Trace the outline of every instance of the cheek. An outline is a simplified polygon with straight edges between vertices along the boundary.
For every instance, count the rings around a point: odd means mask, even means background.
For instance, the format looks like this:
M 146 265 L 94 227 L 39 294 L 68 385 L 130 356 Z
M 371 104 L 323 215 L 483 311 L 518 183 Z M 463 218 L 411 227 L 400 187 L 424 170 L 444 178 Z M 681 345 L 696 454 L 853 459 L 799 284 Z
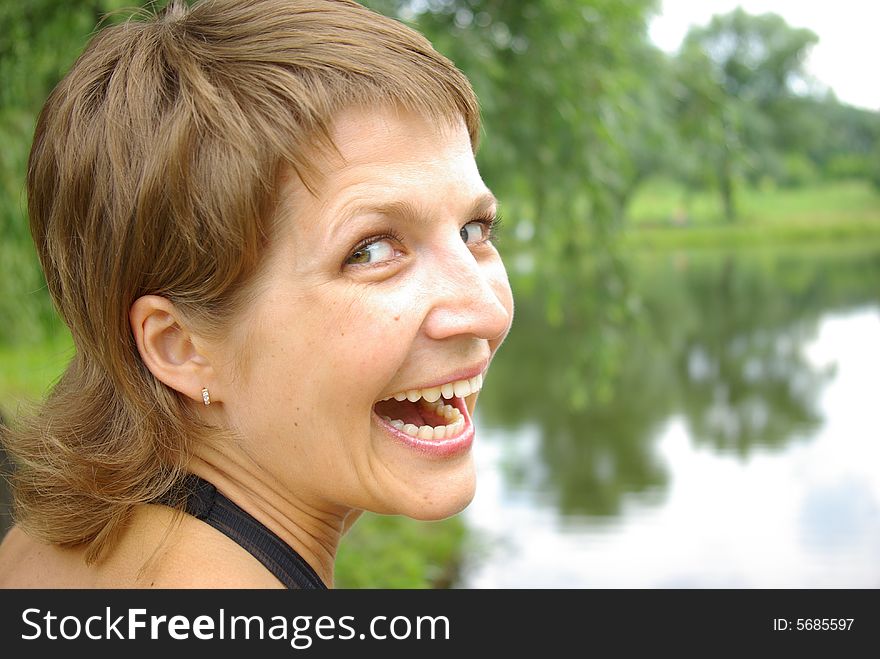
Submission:
M 302 300 L 282 319 L 276 317 L 275 321 L 287 324 L 283 338 L 271 341 L 274 353 L 283 355 L 281 361 L 296 364 L 296 375 L 292 383 L 294 389 L 301 390 L 303 396 L 313 400 L 331 400 L 342 395 L 355 402 L 359 397 L 375 397 L 376 387 L 383 388 L 405 359 L 420 326 L 419 311 L 421 307 L 416 286 L 404 285 L 393 288 L 381 287 L 370 290 L 354 286 L 325 291 L 324 296 Z
M 382 381 L 383 386 L 398 368 L 409 352 L 421 324 L 421 294 L 411 286 L 404 285 L 392 288 L 380 287 L 372 291 L 352 290 L 349 296 L 340 296 L 346 301 L 338 306 L 338 311 L 329 313 L 322 331 L 333 348 L 324 357 L 337 368 L 339 373 L 347 373 L 359 379 L 369 379 L 370 375 Z

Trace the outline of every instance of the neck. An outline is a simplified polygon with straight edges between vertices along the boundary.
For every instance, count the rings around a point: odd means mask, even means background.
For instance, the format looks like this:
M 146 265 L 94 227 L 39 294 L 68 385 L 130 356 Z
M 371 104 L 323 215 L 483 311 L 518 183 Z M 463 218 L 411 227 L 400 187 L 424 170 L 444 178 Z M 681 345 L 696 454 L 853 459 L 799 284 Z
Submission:
M 312 567 L 328 588 L 333 586 L 333 570 L 337 549 L 342 536 L 357 516 L 357 512 L 349 509 L 307 500 L 297 496 L 237 448 L 226 445 L 222 447 L 200 447 L 198 454 L 191 459 L 188 470 L 211 483 L 228 498 L 277 535 L 294 550 Z

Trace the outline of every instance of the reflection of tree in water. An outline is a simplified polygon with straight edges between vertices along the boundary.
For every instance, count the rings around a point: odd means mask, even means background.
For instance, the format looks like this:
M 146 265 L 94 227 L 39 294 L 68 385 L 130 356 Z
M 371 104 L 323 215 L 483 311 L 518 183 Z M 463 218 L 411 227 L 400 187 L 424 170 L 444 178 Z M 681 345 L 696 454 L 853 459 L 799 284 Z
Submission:
M 491 383 L 480 396 L 480 420 L 488 425 L 513 431 L 531 425 L 540 427 L 539 465 L 519 464 L 506 475 L 520 484 L 524 481 L 553 497 L 562 513 L 577 515 L 616 515 L 625 494 L 657 492 L 665 487 L 666 473 L 651 447 L 658 430 L 671 415 L 683 413 L 696 441 L 744 455 L 757 446 L 781 447 L 793 439 L 806 436 L 819 422 L 814 396 L 828 375 L 816 372 L 801 353 L 821 314 L 831 309 L 877 301 L 877 294 L 870 282 L 880 280 L 880 259 L 877 254 L 863 257 L 813 258 L 778 256 L 745 259 L 719 255 L 689 260 L 667 256 L 608 268 L 579 269 L 577 276 L 565 278 L 552 292 L 547 281 L 526 295 L 518 287 L 515 326 L 490 372 Z M 636 293 L 643 311 L 635 316 L 621 310 L 621 300 Z M 626 283 L 626 288 L 606 282 L 609 276 Z
M 745 455 L 753 445 L 779 446 L 794 434 L 807 432 L 819 423 L 811 399 L 820 379 L 805 362 L 800 349 L 815 320 L 815 314 L 797 307 L 797 296 L 779 285 L 760 268 L 743 266 L 728 255 L 722 258 L 687 266 L 676 278 L 687 301 L 687 311 L 672 318 L 664 318 L 662 304 L 654 307 L 660 325 L 668 332 L 680 394 L 680 404 L 693 437 L 698 441 L 710 441 L 718 450 L 730 450 Z
M 845 263 L 778 257 L 767 260 L 737 258 L 731 255 L 679 262 L 679 272 L 668 282 L 679 286 L 687 303 L 672 317 L 665 316 L 661 297 L 652 302 L 652 313 L 665 344 L 670 346 L 680 394 L 680 407 L 695 441 L 711 443 L 717 450 L 734 452 L 745 457 L 754 446 L 782 448 L 791 439 L 808 437 L 821 421 L 815 405 L 819 388 L 828 380 L 828 373 L 815 371 L 806 359 L 802 349 L 813 334 L 820 315 L 847 298 L 840 285 L 848 279 L 847 271 L 860 270 L 851 260 Z M 872 294 L 862 278 L 857 288 Z M 655 273 L 651 279 L 658 285 L 663 278 Z
M 683 369 L 682 378 L 686 379 L 683 400 L 684 410 L 692 436 L 698 441 L 709 441 L 719 450 L 730 450 L 745 456 L 754 445 L 782 447 L 787 440 L 796 436 L 806 436 L 821 420 L 813 408 L 813 400 L 820 384 L 825 380 L 822 373 L 811 372 L 800 351 L 800 342 L 780 340 L 771 335 L 760 333 L 724 344 L 725 332 L 733 330 L 729 326 L 713 328 L 722 330 L 719 335 L 697 339 L 685 359 L 678 365 Z
M 617 263 L 596 263 L 580 269 L 580 278 L 574 278 L 570 269 L 552 291 L 538 286 L 539 294 L 517 295 L 515 324 L 490 373 L 491 383 L 480 396 L 480 419 L 488 425 L 514 430 L 527 424 L 537 424 L 541 429 L 540 468 L 525 465 L 509 475 L 516 480 L 547 481 L 530 483 L 553 496 L 562 511 L 587 515 L 609 515 L 617 513 L 623 493 L 653 490 L 665 484 L 665 474 L 647 446 L 653 430 L 668 410 L 665 363 L 645 360 L 645 346 L 636 327 L 625 328 L 631 314 L 620 308 L 625 298 Z M 649 391 L 654 403 L 645 406 L 639 397 Z

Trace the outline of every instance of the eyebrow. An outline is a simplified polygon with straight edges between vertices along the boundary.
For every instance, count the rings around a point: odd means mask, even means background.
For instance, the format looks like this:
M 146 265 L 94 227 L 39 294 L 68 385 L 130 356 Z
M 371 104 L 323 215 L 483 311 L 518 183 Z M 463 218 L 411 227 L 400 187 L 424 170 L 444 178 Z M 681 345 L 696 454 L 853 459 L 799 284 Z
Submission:
M 432 215 L 421 206 L 406 200 L 396 200 L 383 203 L 362 205 L 357 205 L 343 212 L 336 222 L 332 222 L 331 231 L 342 228 L 358 215 L 375 214 L 401 217 L 413 222 L 424 221 Z M 490 192 L 485 192 L 477 197 L 467 212 L 467 217 L 476 218 L 484 215 L 499 205 L 497 198 Z

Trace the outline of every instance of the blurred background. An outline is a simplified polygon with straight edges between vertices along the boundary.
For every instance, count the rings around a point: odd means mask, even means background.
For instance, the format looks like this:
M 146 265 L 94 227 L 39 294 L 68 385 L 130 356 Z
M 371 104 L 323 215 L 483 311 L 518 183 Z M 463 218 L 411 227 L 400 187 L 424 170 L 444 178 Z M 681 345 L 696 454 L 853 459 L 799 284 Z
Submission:
M 876 77 L 878 9 L 866 2 L 623 0 L 374 0 L 365 4 L 414 25 L 470 76 L 483 105 L 485 128 L 479 158 L 484 179 L 502 201 L 501 249 L 517 300 L 514 326 L 485 383 L 477 413 L 478 493 L 465 513 L 436 524 L 366 514 L 343 544 L 336 573 L 339 587 L 766 587 L 880 587 L 880 134 L 880 86 Z M 102 14 L 132 4 L 115 0 L 0 0 L 0 411 L 11 426 L 22 408 L 45 393 L 73 353 L 69 337 L 52 310 L 28 235 L 23 179 L 36 114 L 49 91 L 71 65 Z M 9 526 L 7 490 L 0 488 L 0 534 Z

